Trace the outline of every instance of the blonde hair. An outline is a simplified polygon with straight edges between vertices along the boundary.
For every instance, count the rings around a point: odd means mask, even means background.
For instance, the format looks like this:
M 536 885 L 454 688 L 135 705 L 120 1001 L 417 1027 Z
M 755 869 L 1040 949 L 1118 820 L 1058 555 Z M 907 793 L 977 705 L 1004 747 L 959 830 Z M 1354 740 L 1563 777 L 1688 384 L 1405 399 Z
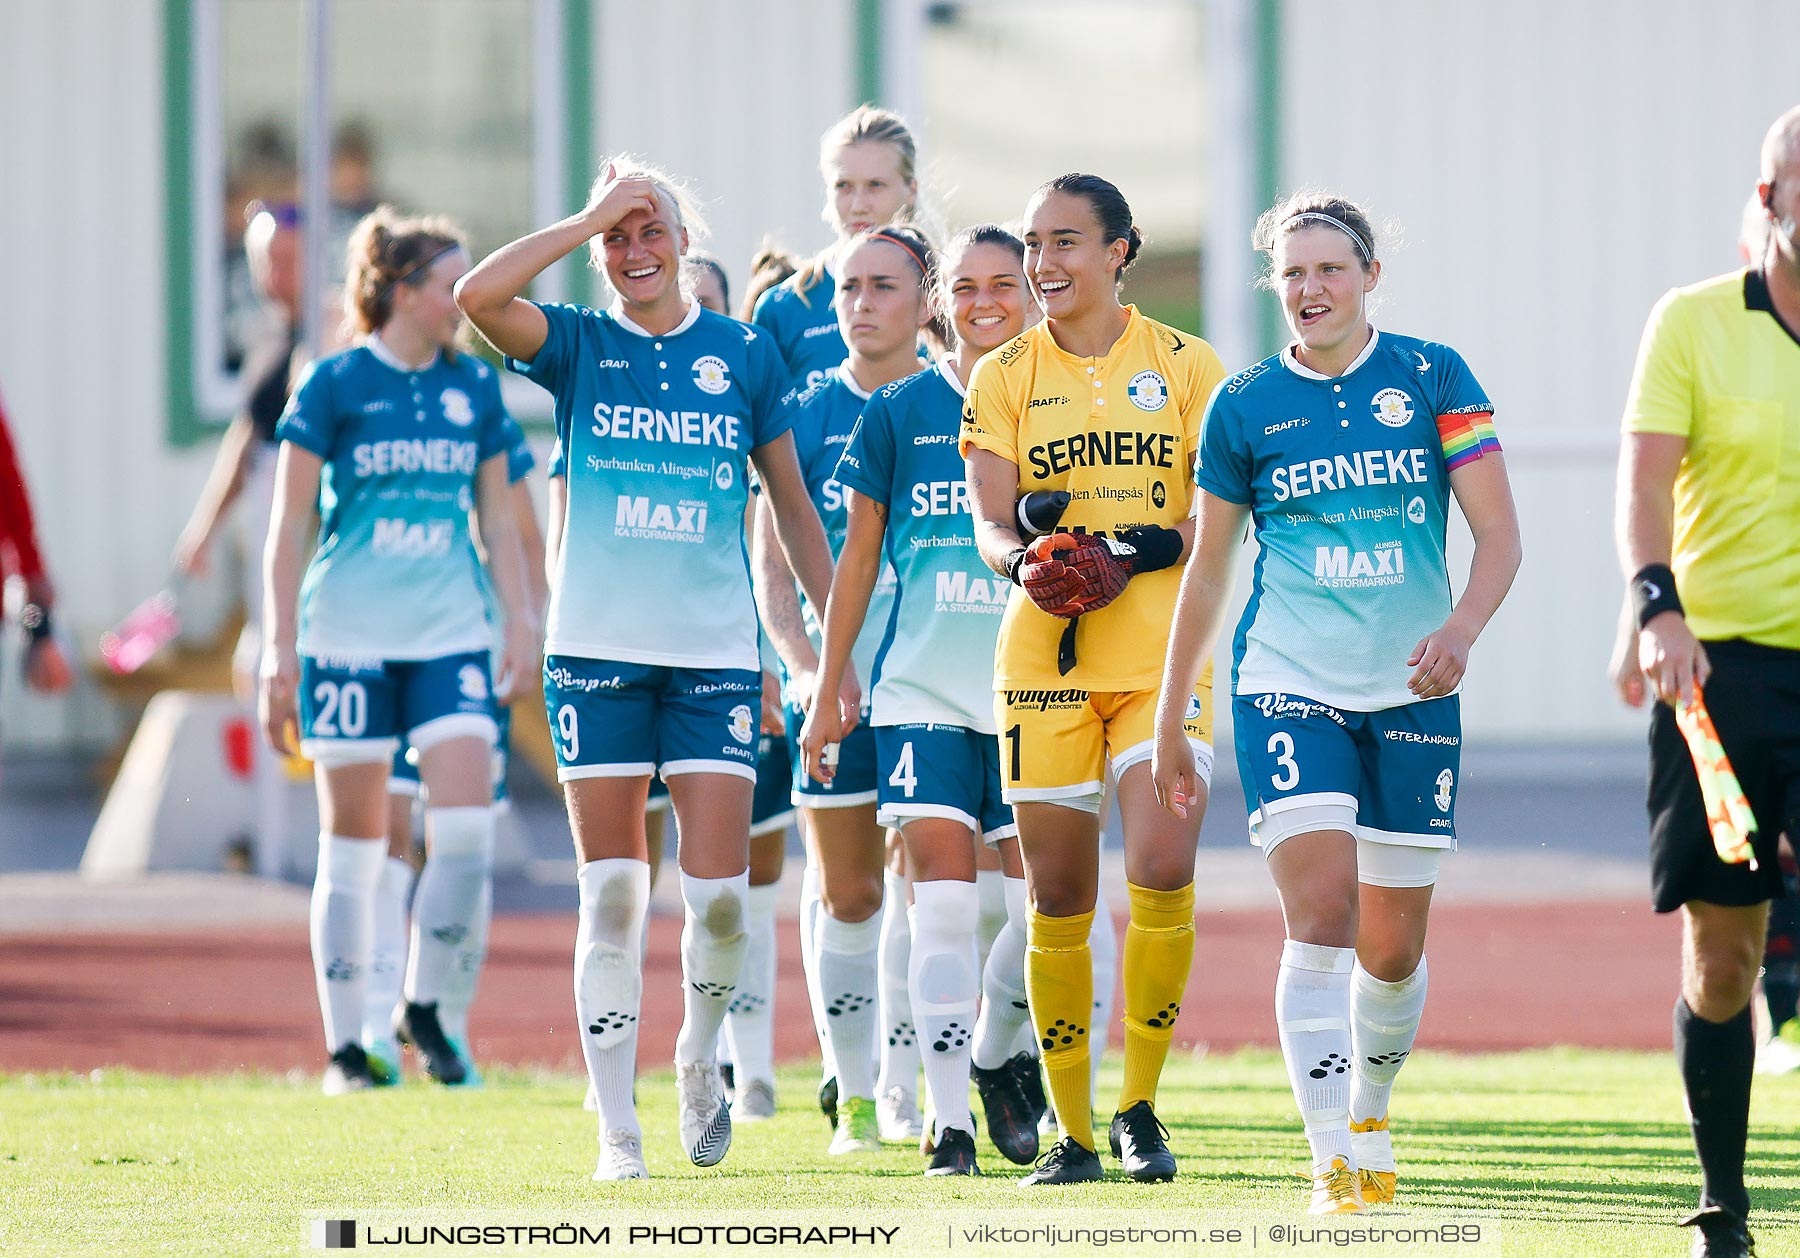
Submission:
M 709 230 L 698 200 L 687 182 L 634 155 L 621 153 L 603 161 L 599 171 L 589 190 L 587 205 L 591 206 L 599 200 L 610 183 L 629 178 L 648 179 L 673 210 L 677 227 L 687 232 L 690 245 L 697 245 L 708 237 Z M 602 236 L 589 241 L 590 267 L 604 274 L 605 250 Z M 608 180 L 607 169 L 612 168 L 612 178 Z
M 359 220 L 348 240 L 344 303 L 346 317 L 354 328 L 363 335 L 378 331 L 392 317 L 395 285 L 421 285 L 434 262 L 451 251 L 467 248 L 465 234 L 452 220 L 440 216 L 402 217 L 393 206 L 383 204 Z
M 845 149 L 860 143 L 884 143 L 893 146 L 897 154 L 902 182 L 916 183 L 917 152 L 915 139 L 904 120 L 892 111 L 865 103 L 836 122 L 821 135 L 820 168 L 822 176 L 827 172 L 835 155 Z M 826 272 L 826 254 L 819 254 L 799 267 L 794 283 L 795 294 L 809 307 L 806 292 L 820 282 Z M 904 205 L 894 219 L 898 223 L 908 223 L 913 219 L 912 208 Z

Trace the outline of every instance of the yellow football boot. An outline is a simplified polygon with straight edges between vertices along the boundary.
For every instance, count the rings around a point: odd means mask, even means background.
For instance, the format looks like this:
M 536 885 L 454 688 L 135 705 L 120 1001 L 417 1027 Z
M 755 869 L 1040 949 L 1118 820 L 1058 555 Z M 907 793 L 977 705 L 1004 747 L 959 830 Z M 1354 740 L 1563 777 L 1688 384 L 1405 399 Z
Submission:
M 1352 1120 L 1349 1125 L 1353 1152 L 1360 1168 L 1358 1174 L 1363 1199 L 1366 1205 L 1387 1204 L 1394 1200 L 1397 1180 L 1396 1169 L 1386 1115 L 1361 1122 Z
M 1317 1174 L 1299 1173 L 1299 1177 L 1310 1180 L 1313 1185 L 1307 1213 L 1314 1215 L 1352 1214 L 1365 1213 L 1367 1209 L 1361 1194 L 1358 1174 L 1341 1155 L 1332 1159 L 1329 1169 Z

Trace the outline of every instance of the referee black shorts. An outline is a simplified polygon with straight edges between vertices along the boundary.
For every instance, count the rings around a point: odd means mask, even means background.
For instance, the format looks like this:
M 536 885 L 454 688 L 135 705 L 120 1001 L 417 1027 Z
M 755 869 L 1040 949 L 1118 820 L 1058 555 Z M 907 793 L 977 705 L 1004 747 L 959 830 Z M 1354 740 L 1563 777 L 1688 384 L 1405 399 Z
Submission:
M 1694 763 L 1669 705 L 1655 702 L 1650 725 L 1650 773 L 1648 793 L 1653 904 L 1658 913 L 1670 912 L 1692 900 L 1727 906 L 1749 906 L 1780 897 L 1784 891 L 1776 849 L 1783 829 L 1800 838 L 1800 652 L 1737 640 L 1704 642 L 1713 671 L 1705 687 L 1705 703 L 1759 826 L 1752 840 L 1759 869 L 1723 862 L 1715 853 Z

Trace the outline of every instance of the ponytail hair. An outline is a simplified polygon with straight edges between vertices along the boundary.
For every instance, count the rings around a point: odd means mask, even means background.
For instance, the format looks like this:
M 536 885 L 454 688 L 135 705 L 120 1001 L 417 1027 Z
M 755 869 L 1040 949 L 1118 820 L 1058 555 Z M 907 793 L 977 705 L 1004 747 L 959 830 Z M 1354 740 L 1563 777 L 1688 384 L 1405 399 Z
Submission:
M 1040 200 L 1054 194 L 1062 193 L 1081 197 L 1087 200 L 1102 229 L 1103 243 L 1108 245 L 1120 239 L 1127 241 L 1126 255 L 1114 275 L 1115 284 L 1121 282 L 1125 272 L 1138 256 L 1144 239 L 1141 231 L 1134 223 L 1130 207 L 1120 190 L 1108 180 L 1092 174 L 1068 173 L 1057 177 L 1040 186 L 1033 198 Z
M 764 293 L 777 286 L 796 273 L 799 267 L 799 261 L 766 238 L 762 245 L 753 256 L 750 265 L 750 273 L 739 317 L 742 322 L 752 322 L 756 305 Z
M 402 217 L 394 207 L 384 204 L 363 217 L 352 230 L 347 247 L 347 270 L 344 289 L 345 312 L 354 329 L 365 335 L 379 331 L 392 317 L 396 285 L 422 285 L 432 265 L 445 254 L 468 247 L 462 229 L 445 217 Z

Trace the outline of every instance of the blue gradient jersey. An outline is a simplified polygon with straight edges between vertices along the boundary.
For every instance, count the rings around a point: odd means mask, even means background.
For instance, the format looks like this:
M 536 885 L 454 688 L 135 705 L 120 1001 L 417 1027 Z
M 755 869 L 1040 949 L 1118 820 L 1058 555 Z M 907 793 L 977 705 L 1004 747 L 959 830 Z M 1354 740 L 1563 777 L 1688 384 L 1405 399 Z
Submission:
M 808 491 L 818 509 L 834 560 L 841 551 L 847 534 L 847 505 L 843 485 L 835 478 L 839 461 L 869 396 L 853 383 L 846 368 L 833 369 L 818 384 L 789 396 L 788 405 L 799 462 Z M 870 602 L 864 624 L 852 649 L 852 659 L 868 703 L 869 683 L 887 626 L 895 590 L 894 573 L 884 560 Z M 803 595 L 803 611 L 806 630 L 815 647 L 820 646 L 822 614 Z
M 679 327 L 660 337 L 648 334 L 615 309 L 602 313 L 571 305 L 540 305 L 549 327 L 545 343 L 529 364 L 508 358 L 507 367 L 537 381 L 552 392 L 558 448 L 551 470 L 566 475 L 568 505 L 547 620 L 546 654 L 686 668 L 757 668 L 757 629 L 743 531 L 749 453 L 788 430 L 780 403 L 786 373 L 770 339 L 744 324 L 694 305 Z
M 842 363 L 848 352 L 837 323 L 835 304 L 836 281 L 834 271 L 828 266 L 802 295 L 795 275 L 761 294 L 753 312 L 753 324 L 769 334 L 783 358 L 795 387 L 805 390 L 819 383 L 828 371 Z
M 301 655 L 408 661 L 488 649 L 491 643 L 483 578 L 468 527 L 478 469 L 487 459 L 508 453 L 507 418 L 494 369 L 472 355 L 439 356 L 421 370 L 408 371 L 374 340 L 310 364 L 278 424 L 277 437 L 322 458 L 320 542 L 301 587 L 298 648 Z
M 1452 610 L 1444 546 L 1451 470 L 1500 449 L 1492 427 L 1492 405 L 1458 354 L 1442 344 L 1374 332 L 1368 345 L 1342 377 L 1325 377 L 1300 366 L 1288 349 L 1235 375 L 1215 393 L 1205 419 L 1196 474 L 1199 487 L 1226 501 L 1250 507 L 1259 544 L 1252 594 L 1234 639 L 1234 694 L 1290 693 L 1351 710 L 1373 711 L 1418 701 L 1406 686 L 1412 647 L 1442 624 Z
M 992 698 L 995 645 L 1012 584 L 987 568 L 976 547 L 962 458 L 957 446 L 964 392 L 946 361 L 879 391 L 867 404 L 835 473 L 839 483 L 889 507 L 885 545 L 897 589 L 873 675 L 872 723 L 881 726 L 922 723 L 955 725 L 988 734 L 997 733 Z

